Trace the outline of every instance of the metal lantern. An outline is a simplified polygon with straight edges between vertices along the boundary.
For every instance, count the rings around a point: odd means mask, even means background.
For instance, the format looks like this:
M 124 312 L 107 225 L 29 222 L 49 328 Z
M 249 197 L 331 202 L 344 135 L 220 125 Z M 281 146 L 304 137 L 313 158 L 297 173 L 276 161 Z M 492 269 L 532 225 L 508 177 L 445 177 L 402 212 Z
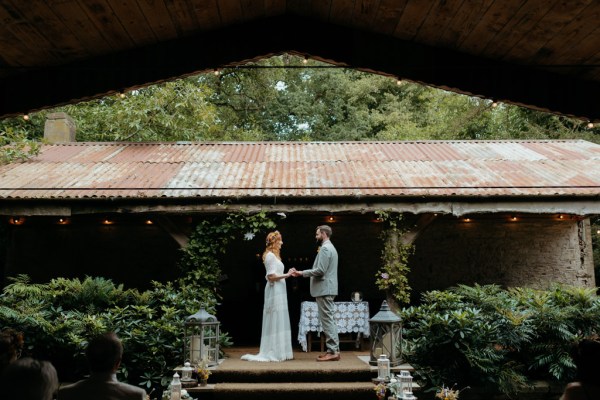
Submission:
M 182 369 L 182 373 L 181 380 L 192 380 L 192 373 L 193 369 L 191 366 L 190 362 L 186 362 L 185 361 L 184 366 Z
M 215 316 L 209 314 L 203 306 L 198 312 L 186 318 L 184 325 L 184 359 L 195 366 L 199 365 L 204 360 L 206 367 L 217 366 L 219 357 L 219 335 L 220 323 Z
M 380 311 L 374 317 L 369 320 L 370 324 L 370 365 L 377 365 L 377 361 L 380 355 L 386 355 L 390 363 L 390 367 L 394 367 L 401 364 L 401 351 L 402 329 L 401 320 L 389 307 L 387 301 L 383 301 Z
M 400 394 L 399 399 L 412 399 L 414 398 L 412 389 L 413 385 L 413 378 L 408 371 L 402 370 L 398 378 L 400 385 Z
M 376 378 L 380 381 L 389 381 L 390 379 L 390 364 L 389 360 L 385 354 L 381 354 L 377 362 L 378 377 Z
M 192 377 L 193 370 L 194 370 L 191 366 L 190 362 L 185 362 L 183 367 L 181 369 L 182 373 L 181 378 L 181 382 L 182 388 L 186 389 L 192 387 L 196 387 L 198 383 L 196 379 Z

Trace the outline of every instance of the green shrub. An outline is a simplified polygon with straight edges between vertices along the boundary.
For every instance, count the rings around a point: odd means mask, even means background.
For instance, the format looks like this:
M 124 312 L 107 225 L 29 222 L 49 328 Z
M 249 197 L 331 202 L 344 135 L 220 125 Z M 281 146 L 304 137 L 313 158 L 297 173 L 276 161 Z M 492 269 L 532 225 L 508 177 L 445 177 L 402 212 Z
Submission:
M 212 217 L 199 222 L 190 239 L 189 245 L 183 249 L 179 265 L 183 273 L 179 281 L 163 283 L 152 282 L 152 289 L 141 293 L 135 289 L 127 289 L 101 277 L 87 277 L 83 280 L 56 278 L 47 283 L 30 283 L 29 277 L 22 275 L 12 278 L 0 297 L 0 328 L 11 327 L 24 332 L 26 345 L 25 354 L 38 358 L 51 360 L 57 369 L 62 381 L 69 382 L 79 380 L 88 373 L 84 352 L 89 338 L 107 331 L 115 331 L 124 343 L 124 357 L 119 373 L 120 379 L 161 393 L 170 380 L 173 368 L 183 363 L 183 322 L 186 317 L 197 312 L 202 304 L 212 314 L 219 296 L 218 289 L 221 272 L 219 256 L 225 252 L 229 243 L 243 235 L 249 236 L 275 228 L 276 224 L 265 212 L 253 213 L 234 212 Z M 222 347 L 232 346 L 231 337 L 222 332 L 219 339 Z
M 564 383 L 573 378 L 575 370 L 569 351 L 572 344 L 584 336 L 600 331 L 600 302 L 593 289 L 556 286 L 547 291 L 521 288 L 504 290 L 495 285 L 469 287 L 462 285 L 443 291 L 423 292 L 421 305 L 402 310 L 405 358 L 416 368 L 416 376 L 420 383 L 427 387 L 438 387 L 442 385 L 477 386 L 493 392 L 512 394 L 524 388 L 533 380 L 542 379 Z
M 200 304 L 207 304 L 209 312 L 214 312 L 215 298 L 210 290 L 171 283 L 163 284 L 154 281 L 151 290 L 140 292 L 135 289 L 126 290 L 106 279 L 88 277 L 83 280 L 58 278 L 43 284 L 30 284 L 28 276 L 22 275 L 12 279 L 0 297 L 0 327 L 12 327 L 24 332 L 26 345 L 25 353 L 34 357 L 51 360 L 59 372 L 61 380 L 68 382 L 78 380 L 88 373 L 84 352 L 89 338 L 107 331 L 115 331 L 123 341 L 125 351 L 119 376 L 121 380 L 145 387 L 149 391 L 153 388 L 159 391 L 165 386 L 173 368 L 182 362 L 182 351 L 183 319 L 199 310 Z M 230 344 L 229 338 L 225 333 L 221 338 L 222 344 Z

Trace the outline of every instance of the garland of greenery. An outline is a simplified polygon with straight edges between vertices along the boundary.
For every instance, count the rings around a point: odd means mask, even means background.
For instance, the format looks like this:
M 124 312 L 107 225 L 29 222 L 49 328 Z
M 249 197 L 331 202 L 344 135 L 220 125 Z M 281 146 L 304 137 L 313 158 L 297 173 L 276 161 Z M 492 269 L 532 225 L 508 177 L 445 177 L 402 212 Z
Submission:
M 385 225 L 381 235 L 384 246 L 381 257 L 382 265 L 376 275 L 376 284 L 379 289 L 385 291 L 387 296 L 388 302 L 392 302 L 391 307 L 397 310 L 398 308 L 395 302 L 404 303 L 406 304 L 410 302 L 410 295 L 411 289 L 407 277 L 410 270 L 408 263 L 409 256 L 414 252 L 414 245 L 404 245 L 400 239 L 406 231 L 403 215 L 398 213 L 391 213 L 384 211 L 375 211 L 379 218 Z
M 275 229 L 277 224 L 264 212 L 249 214 L 242 212 L 236 212 L 212 217 L 199 222 L 192 234 L 188 245 L 182 249 L 183 255 L 179 263 L 180 268 L 184 274 L 183 279 L 190 284 L 209 289 L 218 297 L 219 282 L 222 275 L 219 258 L 226 250 L 229 243 L 233 240 L 238 240 L 241 235 L 249 239 L 253 238 L 256 234 Z

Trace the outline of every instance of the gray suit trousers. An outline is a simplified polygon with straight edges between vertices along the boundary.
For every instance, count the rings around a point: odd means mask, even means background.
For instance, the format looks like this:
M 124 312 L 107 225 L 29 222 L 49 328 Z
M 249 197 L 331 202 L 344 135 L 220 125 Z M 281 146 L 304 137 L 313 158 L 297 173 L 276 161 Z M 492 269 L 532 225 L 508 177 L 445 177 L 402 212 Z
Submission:
M 327 352 L 332 353 L 339 353 L 339 339 L 336 321 L 335 320 L 335 309 L 334 300 L 335 296 L 320 296 L 315 298 L 318 308 L 318 312 L 319 320 L 323 329 L 323 332 L 326 337 L 326 343 Z

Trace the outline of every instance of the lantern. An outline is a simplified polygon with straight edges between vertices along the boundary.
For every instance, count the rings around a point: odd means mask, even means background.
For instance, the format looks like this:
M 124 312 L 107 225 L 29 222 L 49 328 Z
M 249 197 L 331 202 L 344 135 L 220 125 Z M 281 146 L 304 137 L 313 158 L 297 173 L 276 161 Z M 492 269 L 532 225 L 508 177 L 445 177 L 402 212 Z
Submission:
M 390 364 L 389 360 L 385 354 L 381 354 L 378 360 L 377 361 L 378 380 L 381 381 L 389 381 L 390 379 Z
M 390 363 L 390 367 L 394 367 L 401 364 L 401 351 L 402 329 L 401 320 L 388 306 L 387 301 L 383 301 L 380 311 L 374 317 L 369 320 L 370 324 L 370 338 L 371 344 L 369 365 L 377 365 L 377 361 L 380 355 L 386 355 Z
M 182 372 L 181 378 L 181 382 L 182 388 L 188 388 L 197 386 L 197 380 L 192 377 L 193 368 L 191 366 L 190 362 L 185 362 L 184 365 L 181 370 Z
M 184 325 L 184 359 L 197 367 L 204 360 L 206 367 L 217 366 L 219 357 L 219 335 L 220 323 L 215 316 L 209 314 L 203 306 L 198 312 L 186 318 Z
M 399 382 L 400 386 L 400 394 L 399 399 L 407 400 L 410 399 L 414 399 L 412 388 L 412 384 L 413 378 L 408 371 L 403 370 L 398 377 Z

